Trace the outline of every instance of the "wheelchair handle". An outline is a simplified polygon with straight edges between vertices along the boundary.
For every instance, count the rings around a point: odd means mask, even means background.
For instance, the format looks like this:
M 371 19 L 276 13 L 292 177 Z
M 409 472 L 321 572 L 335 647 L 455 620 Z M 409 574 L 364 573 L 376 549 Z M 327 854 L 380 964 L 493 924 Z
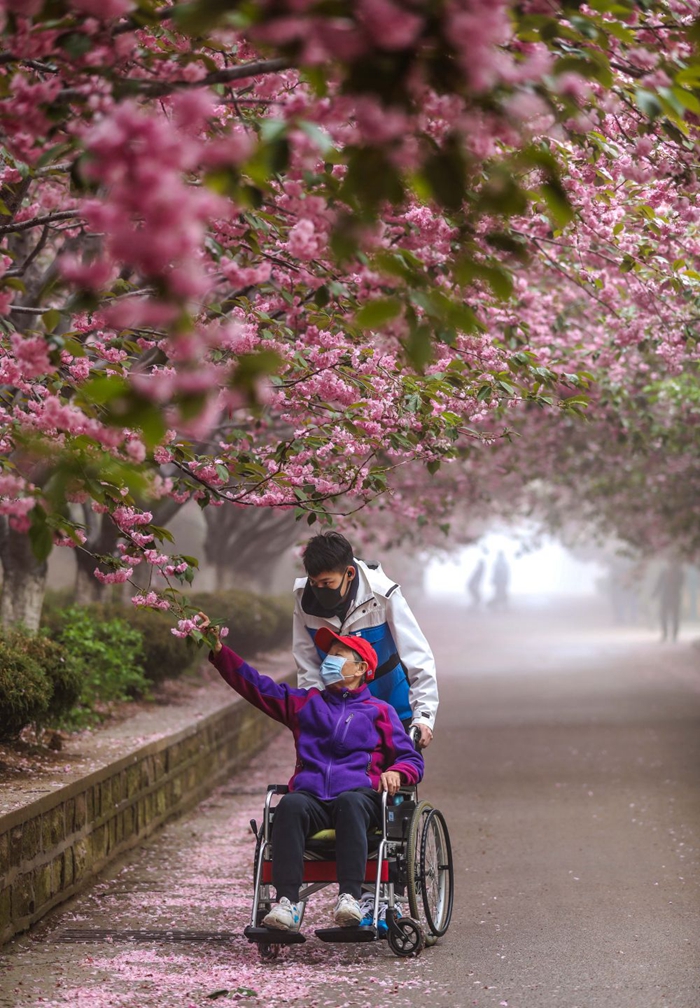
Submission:
M 416 750 L 420 752 L 420 739 L 421 735 L 418 726 L 412 726 L 409 731 L 409 736 Z

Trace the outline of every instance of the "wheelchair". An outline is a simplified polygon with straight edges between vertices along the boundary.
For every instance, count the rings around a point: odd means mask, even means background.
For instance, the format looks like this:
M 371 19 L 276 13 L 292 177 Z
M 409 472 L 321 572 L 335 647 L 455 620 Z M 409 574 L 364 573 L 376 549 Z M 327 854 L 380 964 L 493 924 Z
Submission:
M 374 894 L 373 920 L 369 925 L 315 929 L 315 934 L 321 941 L 343 943 L 376 941 L 386 939 L 392 952 L 399 957 L 416 956 L 447 932 L 451 919 L 454 896 L 454 877 L 451 845 L 447 825 L 441 812 L 426 801 L 418 801 L 417 786 L 403 786 L 394 797 L 382 794 L 381 828 L 370 833 L 363 890 Z M 263 927 L 261 921 L 271 909 L 272 853 L 272 829 L 275 811 L 274 799 L 289 792 L 287 785 L 269 785 L 267 791 L 261 827 L 252 819 L 250 825 L 256 839 L 254 866 L 254 891 L 250 924 L 244 930 L 244 936 L 257 947 L 262 962 L 276 961 L 282 946 L 305 943 L 306 938 L 301 932 L 307 901 L 312 894 L 337 881 L 334 848 L 335 830 L 324 830 L 308 839 L 304 855 L 303 883 L 299 898 L 302 905 L 300 931 L 293 932 Z M 411 917 L 397 916 L 395 890 L 397 885 L 405 886 Z M 379 928 L 379 903 L 387 903 L 386 928 Z

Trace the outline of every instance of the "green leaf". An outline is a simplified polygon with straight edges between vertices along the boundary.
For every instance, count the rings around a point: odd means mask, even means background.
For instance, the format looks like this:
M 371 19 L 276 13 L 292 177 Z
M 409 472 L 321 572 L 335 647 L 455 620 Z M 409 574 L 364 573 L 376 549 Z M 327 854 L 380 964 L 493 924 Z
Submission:
M 75 57 L 83 56 L 89 52 L 92 47 L 92 40 L 88 34 L 81 32 L 71 32 L 71 33 L 59 35 L 58 43 L 70 56 Z
M 459 138 L 454 133 L 446 141 L 442 148 L 429 155 L 423 166 L 423 171 L 435 199 L 441 205 L 448 210 L 454 211 L 459 210 L 464 201 L 466 192 L 466 161 Z
M 696 95 L 690 91 L 682 87 L 675 86 L 671 89 L 673 94 L 683 107 L 696 115 L 700 115 L 700 101 Z
M 402 305 L 398 298 L 377 298 L 367 303 L 356 313 L 355 320 L 358 326 L 369 329 L 380 328 L 401 313 Z
M 198 36 L 204 35 L 217 26 L 224 17 L 231 9 L 230 0 L 194 0 L 194 2 L 173 5 L 173 21 L 181 31 L 187 34 Z
M 406 353 L 410 362 L 418 372 L 422 372 L 425 367 L 432 358 L 432 347 L 431 332 L 428 326 L 421 325 L 414 328 L 405 344 Z
M 574 55 L 566 55 L 556 60 L 553 72 L 557 75 L 568 72 L 576 73 L 587 79 L 597 81 L 607 88 L 611 87 L 613 83 L 613 78 L 608 61 L 603 54 L 589 50 L 586 58 Z
M 539 190 L 545 201 L 550 215 L 554 222 L 560 226 L 564 226 L 569 223 L 573 219 L 574 213 L 565 190 L 559 181 L 553 179 L 543 183 Z
M 30 514 L 30 526 L 28 534 L 33 554 L 40 563 L 46 560 L 52 551 L 54 542 L 53 532 L 47 523 L 47 514 L 40 505 L 35 505 Z
M 224 166 L 205 173 L 203 179 L 204 184 L 207 188 L 220 195 L 224 195 L 234 199 L 238 198 L 241 191 L 240 174 L 235 168 L 228 166 Z
M 675 84 L 682 86 L 695 86 L 700 85 L 700 62 L 694 62 L 675 75 Z
M 166 528 L 153 525 L 149 525 L 149 530 L 157 540 L 161 541 L 166 540 L 172 543 L 176 542 L 175 541 L 173 534 Z
M 320 66 L 305 67 L 302 76 L 303 79 L 307 80 L 318 97 L 325 97 L 328 93 L 328 77 L 325 66 Z
M 55 309 L 50 309 L 41 315 L 43 324 L 47 333 L 52 332 L 61 321 L 61 313 Z
M 111 398 L 104 406 L 101 416 L 104 421 L 113 426 L 133 428 L 139 432 L 147 448 L 152 448 L 162 441 L 166 428 L 165 420 L 162 409 L 155 403 L 136 394 L 133 390 L 129 389 L 125 394 Z M 184 416 L 186 402 L 180 400 L 178 404 Z
M 503 216 L 513 216 L 520 215 L 526 212 L 528 207 L 528 199 L 525 193 L 513 175 L 511 169 L 505 165 L 496 165 L 479 193 L 475 209 L 482 213 Z
M 505 300 L 511 296 L 513 289 L 513 277 L 504 267 L 491 265 L 473 259 L 469 257 L 464 257 L 456 262 L 453 268 L 454 274 L 459 283 L 466 284 L 478 279 L 485 281 L 491 288 L 496 296 Z
M 2 285 L 26 294 L 26 284 L 18 277 L 1 277 L 0 281 Z
M 387 157 L 385 151 L 372 147 L 350 148 L 347 166 L 347 171 L 340 190 L 341 198 L 356 206 L 360 212 L 364 211 L 363 216 L 371 219 L 381 204 L 387 202 L 393 205 L 400 205 L 404 199 L 404 188 L 398 169 Z
M 314 301 L 317 306 L 323 308 L 329 303 L 330 299 L 329 291 L 327 286 L 323 285 L 316 290 L 314 297 Z
M 334 148 L 333 142 L 330 136 L 326 132 L 313 122 L 303 121 L 299 121 L 298 126 L 314 143 L 323 155 L 330 153 Z
M 232 387 L 243 391 L 250 403 L 256 403 L 258 396 L 258 383 L 261 378 L 278 372 L 281 366 L 281 359 L 277 353 L 271 350 L 263 350 L 256 353 L 241 354 L 238 359 L 237 367 L 230 381 Z
M 106 403 L 118 396 L 124 395 L 129 389 L 127 380 L 117 375 L 99 375 L 84 383 L 80 390 L 80 398 L 101 405 Z
M 431 475 L 435 474 L 440 468 L 441 464 L 440 460 L 433 460 L 428 462 L 426 467 L 428 471 Z
M 660 115 L 662 110 L 660 103 L 655 94 L 645 89 L 639 88 L 635 90 L 635 100 L 638 108 L 646 117 L 652 120 L 656 118 Z

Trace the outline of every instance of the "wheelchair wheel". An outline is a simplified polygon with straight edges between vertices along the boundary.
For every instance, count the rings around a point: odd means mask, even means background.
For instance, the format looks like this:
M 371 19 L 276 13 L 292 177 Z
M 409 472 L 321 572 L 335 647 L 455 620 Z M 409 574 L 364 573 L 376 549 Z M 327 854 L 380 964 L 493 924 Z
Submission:
M 389 946 L 394 954 L 400 957 L 418 956 L 425 946 L 425 935 L 422 927 L 418 922 L 407 917 L 397 918 L 393 926 L 390 926 L 387 937 Z
M 273 962 L 278 958 L 281 946 L 276 944 L 266 944 L 262 943 L 258 945 L 258 954 L 262 962 Z
M 448 830 L 443 814 L 427 802 L 419 802 L 412 817 L 407 840 L 408 900 L 412 917 L 425 923 L 427 944 L 431 945 L 448 930 L 452 913 L 454 894 L 454 879 L 452 853 Z

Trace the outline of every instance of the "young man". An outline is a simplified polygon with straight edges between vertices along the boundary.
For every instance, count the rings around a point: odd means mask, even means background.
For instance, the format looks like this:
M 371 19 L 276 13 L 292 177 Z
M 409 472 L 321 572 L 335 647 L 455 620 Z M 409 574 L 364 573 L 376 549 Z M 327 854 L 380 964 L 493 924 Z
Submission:
M 298 672 L 298 685 L 304 689 L 320 685 L 319 669 L 324 656 L 314 642 L 316 632 L 323 626 L 343 635 L 360 635 L 377 651 L 379 664 L 374 679 L 369 685 L 372 694 L 393 706 L 406 728 L 417 727 L 420 733 L 419 746 L 424 749 L 432 741 L 438 698 L 435 664 L 432 652 L 397 584 L 388 579 L 379 566 L 371 567 L 354 557 L 352 545 L 338 532 L 327 532 L 314 537 L 308 542 L 303 555 L 304 566 L 308 576 L 295 581 L 295 606 L 293 626 L 293 650 Z

